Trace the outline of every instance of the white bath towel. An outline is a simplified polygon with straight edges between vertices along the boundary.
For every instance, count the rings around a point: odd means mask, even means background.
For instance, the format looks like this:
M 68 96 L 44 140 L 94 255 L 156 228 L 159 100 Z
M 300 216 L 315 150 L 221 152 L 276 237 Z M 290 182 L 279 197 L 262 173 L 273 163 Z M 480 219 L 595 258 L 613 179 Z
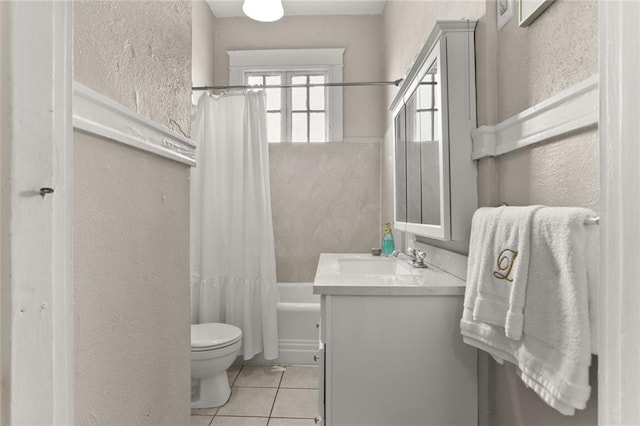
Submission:
M 521 339 L 523 324 L 523 314 L 529 270 L 529 260 L 531 248 L 531 224 L 534 212 L 543 206 L 525 206 L 523 207 L 503 207 L 494 209 L 488 222 L 491 229 L 490 235 L 486 235 L 481 243 L 486 247 L 482 250 L 484 254 L 479 264 L 478 283 L 478 293 L 475 301 L 473 314 L 474 320 L 503 327 L 507 337 L 516 340 Z
M 517 341 L 506 337 L 501 327 L 477 321 L 473 317 L 473 311 L 467 307 L 475 304 L 478 287 L 473 281 L 467 283 L 467 290 L 461 326 L 461 331 L 465 342 L 489 353 L 497 359 L 512 362 L 517 366 L 521 379 L 547 403 L 565 415 L 573 415 L 576 409 L 584 409 L 590 394 L 588 371 L 591 360 L 591 336 L 589 312 L 589 280 L 594 278 L 590 265 L 598 262 L 593 256 L 598 253 L 591 245 L 597 243 L 597 239 L 589 237 L 584 220 L 595 213 L 586 209 L 570 208 L 541 208 L 534 213 L 531 241 L 532 247 L 524 313 L 523 339 Z

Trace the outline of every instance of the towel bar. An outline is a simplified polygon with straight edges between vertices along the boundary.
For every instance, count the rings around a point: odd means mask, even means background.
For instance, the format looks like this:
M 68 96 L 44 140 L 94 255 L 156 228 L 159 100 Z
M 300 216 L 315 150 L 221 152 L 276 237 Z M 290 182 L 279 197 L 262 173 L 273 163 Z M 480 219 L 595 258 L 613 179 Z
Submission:
M 592 217 L 585 219 L 584 225 L 599 225 L 599 217 Z M 507 206 L 509 206 L 509 204 L 503 202 L 503 203 L 500 204 L 500 207 Z
M 585 219 L 585 225 L 598 225 L 599 223 L 599 217 L 592 217 Z

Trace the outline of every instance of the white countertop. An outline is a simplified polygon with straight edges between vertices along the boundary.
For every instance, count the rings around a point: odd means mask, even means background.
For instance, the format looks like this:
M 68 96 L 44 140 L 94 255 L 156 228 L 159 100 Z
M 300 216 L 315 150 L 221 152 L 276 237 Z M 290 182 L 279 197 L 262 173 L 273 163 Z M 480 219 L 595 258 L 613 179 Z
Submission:
M 464 295 L 465 287 L 465 281 L 434 267 L 422 268 L 415 268 L 409 265 L 407 256 L 402 254 L 397 258 L 393 257 L 373 256 L 369 254 L 330 254 L 324 253 L 320 255 L 313 288 L 314 294 L 333 295 L 381 295 L 385 296 L 430 295 L 455 296 Z

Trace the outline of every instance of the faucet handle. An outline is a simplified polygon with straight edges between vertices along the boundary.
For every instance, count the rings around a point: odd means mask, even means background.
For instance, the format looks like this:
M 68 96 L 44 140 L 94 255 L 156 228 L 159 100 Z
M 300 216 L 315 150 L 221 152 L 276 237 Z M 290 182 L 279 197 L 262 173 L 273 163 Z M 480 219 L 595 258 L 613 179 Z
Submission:
M 417 268 L 427 268 L 427 264 L 425 262 L 427 256 L 426 252 L 409 247 L 407 250 L 407 254 L 411 257 L 409 264 Z

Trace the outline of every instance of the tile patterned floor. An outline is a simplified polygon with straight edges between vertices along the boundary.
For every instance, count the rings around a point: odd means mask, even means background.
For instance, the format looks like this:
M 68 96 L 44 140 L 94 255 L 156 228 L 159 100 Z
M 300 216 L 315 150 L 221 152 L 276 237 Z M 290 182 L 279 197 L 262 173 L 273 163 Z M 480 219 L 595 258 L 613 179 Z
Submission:
M 208 409 L 191 409 L 191 426 L 315 426 L 314 419 L 318 414 L 318 366 L 308 366 L 234 365 L 227 371 L 232 389 L 232 394 L 228 402 L 223 407 Z

